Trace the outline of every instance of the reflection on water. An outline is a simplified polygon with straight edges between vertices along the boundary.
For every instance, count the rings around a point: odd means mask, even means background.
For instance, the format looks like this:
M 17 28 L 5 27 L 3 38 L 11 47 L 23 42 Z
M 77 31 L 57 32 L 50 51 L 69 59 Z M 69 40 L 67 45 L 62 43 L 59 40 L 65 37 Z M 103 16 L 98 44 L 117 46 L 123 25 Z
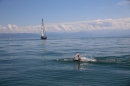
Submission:
M 80 69 L 81 65 L 79 61 L 78 62 L 74 62 L 74 69 L 77 69 L 75 70 Z
M 90 66 L 92 66 L 92 64 L 90 63 L 77 61 L 75 62 L 74 63 L 74 70 L 85 70 Z
M 41 43 L 44 44 L 45 40 L 41 40 Z

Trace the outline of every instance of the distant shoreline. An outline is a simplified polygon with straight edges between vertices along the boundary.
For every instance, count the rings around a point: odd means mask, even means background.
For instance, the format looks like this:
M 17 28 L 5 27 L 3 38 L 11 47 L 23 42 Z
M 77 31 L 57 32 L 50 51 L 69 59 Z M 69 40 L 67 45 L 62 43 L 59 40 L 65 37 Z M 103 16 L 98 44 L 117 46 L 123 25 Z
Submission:
M 49 38 L 58 37 L 66 38 L 64 37 L 71 38 L 71 37 L 74 38 L 87 37 L 130 37 L 130 35 L 116 36 L 117 35 L 113 36 L 114 35 L 110 36 L 92 36 L 91 34 L 81 33 L 48 33 L 47 35 Z M 41 35 L 40 34 L 28 33 L 0 33 L 0 38 L 40 38 Z

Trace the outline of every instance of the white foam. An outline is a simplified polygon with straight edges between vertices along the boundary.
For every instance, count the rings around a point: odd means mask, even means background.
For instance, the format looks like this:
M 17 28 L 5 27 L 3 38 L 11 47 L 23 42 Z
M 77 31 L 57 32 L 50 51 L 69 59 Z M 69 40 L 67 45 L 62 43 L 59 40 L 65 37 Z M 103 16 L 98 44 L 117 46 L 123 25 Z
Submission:
M 96 62 L 96 59 L 93 58 L 81 57 L 81 61 L 93 62 Z

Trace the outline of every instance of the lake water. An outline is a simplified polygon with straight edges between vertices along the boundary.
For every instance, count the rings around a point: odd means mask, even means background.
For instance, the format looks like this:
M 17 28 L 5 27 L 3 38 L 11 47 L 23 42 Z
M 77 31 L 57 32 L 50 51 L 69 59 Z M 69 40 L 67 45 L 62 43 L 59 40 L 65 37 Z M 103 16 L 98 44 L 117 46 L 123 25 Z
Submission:
M 22 38 L 18 39 L 19 38 L 5 39 L 0 39 L 0 86 L 130 86 L 130 38 L 95 38 L 88 37 L 84 38 L 49 38 L 46 40 L 41 40 L 38 38 L 25 38 L 27 39 Z M 89 59 L 94 59 L 97 61 L 83 62 L 73 61 L 73 56 L 79 52 L 82 57 L 86 57 Z

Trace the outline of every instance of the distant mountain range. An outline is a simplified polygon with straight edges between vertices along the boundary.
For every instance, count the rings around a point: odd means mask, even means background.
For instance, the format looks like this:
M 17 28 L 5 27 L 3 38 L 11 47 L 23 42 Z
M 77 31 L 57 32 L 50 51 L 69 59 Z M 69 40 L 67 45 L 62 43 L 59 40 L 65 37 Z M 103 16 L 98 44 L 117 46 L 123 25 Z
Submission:
M 1 33 L 0 36 L 0 38 L 39 38 L 42 36 L 40 34 L 28 33 Z M 82 32 L 83 33 L 79 32 L 75 32 L 77 33 L 47 33 L 47 37 L 51 38 L 56 37 L 90 37 L 90 34 L 89 34 Z
M 1 33 L 0 36 L 0 38 L 26 38 L 39 37 L 41 35 L 30 33 Z
M 47 35 L 48 38 L 59 37 L 68 37 L 66 38 L 70 37 L 68 38 L 73 37 L 77 37 L 75 38 L 80 37 L 130 37 L 130 30 L 126 30 L 128 31 L 110 31 L 104 32 L 106 31 L 100 31 L 86 32 L 72 32 L 74 33 L 70 32 L 56 32 L 54 33 L 50 32 L 52 33 L 48 32 Z M 28 33 L 0 33 L 0 38 L 39 38 L 42 36 L 40 34 Z

